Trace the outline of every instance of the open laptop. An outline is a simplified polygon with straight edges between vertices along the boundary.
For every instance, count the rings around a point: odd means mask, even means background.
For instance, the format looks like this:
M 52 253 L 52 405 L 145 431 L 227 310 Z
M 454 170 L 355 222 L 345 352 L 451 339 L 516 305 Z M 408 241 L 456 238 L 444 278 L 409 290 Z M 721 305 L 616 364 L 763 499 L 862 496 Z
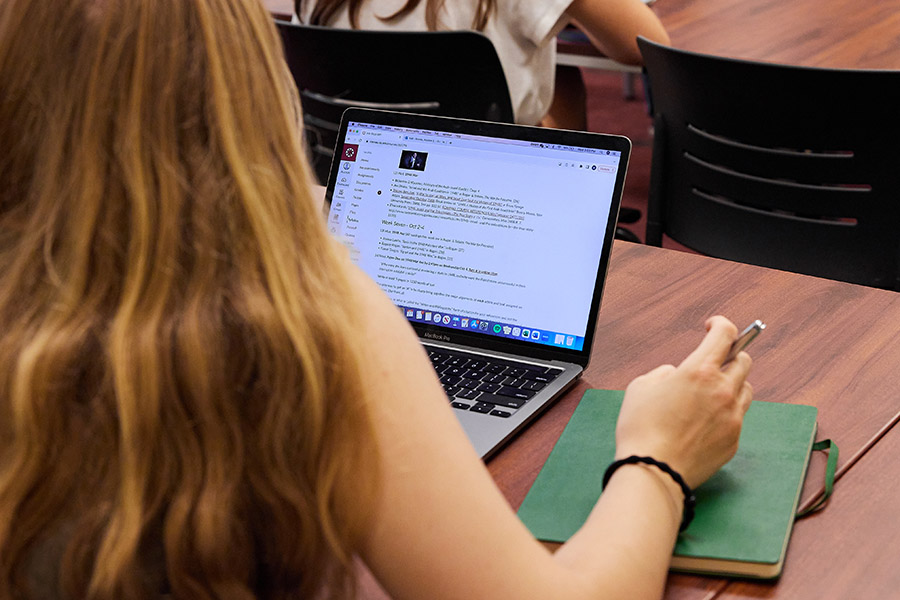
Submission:
M 428 351 L 455 412 L 479 454 L 486 459 L 572 384 L 588 364 L 631 146 L 625 137 L 352 108 L 343 117 L 326 192 L 329 230 L 349 247 L 354 261 L 378 283 L 408 319 Z

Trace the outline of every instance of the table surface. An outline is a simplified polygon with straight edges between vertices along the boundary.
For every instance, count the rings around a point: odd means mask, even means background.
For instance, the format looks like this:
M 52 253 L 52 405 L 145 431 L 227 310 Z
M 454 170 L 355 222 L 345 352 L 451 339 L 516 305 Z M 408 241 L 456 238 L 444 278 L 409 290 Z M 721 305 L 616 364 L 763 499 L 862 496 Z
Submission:
M 819 439 L 832 438 L 840 448 L 837 483 L 827 507 L 794 525 L 782 578 L 774 583 L 670 573 L 664 597 L 668 600 L 730 600 L 756 598 L 803 600 L 845 600 L 849 598 L 896 598 L 900 589 L 900 570 L 895 567 L 900 551 L 900 521 L 895 516 L 900 483 L 896 467 L 900 452 L 900 378 L 900 340 L 895 331 L 900 319 L 900 294 L 616 240 L 590 364 L 579 383 L 488 463 L 489 471 L 514 509 L 518 508 L 585 391 L 590 388 L 622 389 L 636 376 L 662 363 L 677 363 L 700 342 L 706 317 L 723 313 L 742 325 L 761 318 L 769 326 L 749 350 L 755 361 L 750 376 L 757 400 L 806 404 L 818 407 Z M 814 452 L 800 505 L 810 505 L 821 492 L 826 457 Z M 361 596 L 369 600 L 387 598 L 372 579 L 364 578 Z
M 717 55 L 815 67 L 878 69 L 900 69 L 900 0 L 789 0 L 657 0 L 652 6 L 670 34 L 673 46 L 689 50 Z
M 861 0 L 857 2 L 838 0 L 656 0 L 651 6 L 663 23 L 674 47 L 697 52 L 736 58 L 814 67 L 870 69 L 900 69 L 900 0 Z M 560 63 L 600 68 L 606 68 L 606 59 L 588 44 L 559 42 Z
M 886 598 L 900 590 L 900 573 L 895 564 L 900 551 L 900 521 L 894 517 L 900 485 L 894 465 L 900 457 L 900 428 L 890 429 L 900 418 L 900 340 L 891 324 L 900 323 L 900 294 L 667 250 L 616 241 L 591 362 L 580 383 L 494 458 L 487 466 L 514 509 L 519 506 L 586 388 L 623 389 L 632 378 L 660 364 L 680 361 L 701 340 L 704 318 L 720 312 L 742 325 L 760 318 L 768 327 L 749 350 L 755 361 L 750 378 L 758 400 L 810 404 L 819 408 L 819 439 L 833 438 L 840 448 L 839 477 L 830 506 L 796 525 L 780 582 L 774 584 L 675 574 L 669 577 L 666 599 L 784 598 L 801 599 Z M 810 504 L 821 491 L 825 458 L 815 452 L 800 504 Z

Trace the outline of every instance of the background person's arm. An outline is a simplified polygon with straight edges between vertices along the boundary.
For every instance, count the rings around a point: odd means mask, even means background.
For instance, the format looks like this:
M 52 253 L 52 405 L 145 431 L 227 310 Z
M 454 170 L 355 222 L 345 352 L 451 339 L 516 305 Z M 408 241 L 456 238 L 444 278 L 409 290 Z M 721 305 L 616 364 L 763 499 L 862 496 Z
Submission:
M 573 0 L 566 13 L 574 24 L 584 31 L 593 44 L 607 56 L 619 62 L 627 64 L 642 64 L 642 60 L 636 41 L 636 36 L 641 35 L 653 41 L 663 44 L 670 44 L 669 37 L 661 22 L 649 7 L 639 0 Z
M 378 286 L 355 269 L 353 278 L 362 314 L 368 315 L 359 341 L 373 349 L 374 362 L 363 367 L 365 380 L 371 383 L 371 409 L 383 461 L 382 493 L 378 505 L 359 509 L 373 512 L 372 527 L 364 542 L 361 556 L 392 598 L 597 598 L 660 598 L 683 506 L 680 489 L 651 468 L 631 467 L 620 469 L 583 529 L 553 556 L 531 536 L 503 498 L 457 421 L 430 364 L 410 327 Z M 730 406 L 723 409 L 718 405 L 695 418 L 704 422 L 721 421 L 746 399 L 735 393 Z M 704 389 L 682 393 L 671 389 L 674 406 L 704 404 Z M 723 376 L 743 380 L 749 361 L 740 360 Z M 713 447 L 714 462 L 722 464 L 731 456 Z M 696 466 L 685 462 L 678 465 L 687 470 Z M 698 395 L 686 403 L 680 396 Z M 736 438 L 739 428 L 726 430 Z M 661 437 L 678 437 L 672 432 Z

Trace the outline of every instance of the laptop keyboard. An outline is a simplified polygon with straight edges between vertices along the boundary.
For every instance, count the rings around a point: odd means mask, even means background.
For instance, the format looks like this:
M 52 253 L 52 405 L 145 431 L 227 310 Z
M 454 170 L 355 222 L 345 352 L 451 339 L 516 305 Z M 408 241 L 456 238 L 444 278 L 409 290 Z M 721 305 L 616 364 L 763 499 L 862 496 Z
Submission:
M 426 345 L 426 349 L 452 406 L 457 409 L 486 414 L 501 418 L 509 417 L 563 371 L 559 369 L 468 353 L 462 351 L 431 347 Z

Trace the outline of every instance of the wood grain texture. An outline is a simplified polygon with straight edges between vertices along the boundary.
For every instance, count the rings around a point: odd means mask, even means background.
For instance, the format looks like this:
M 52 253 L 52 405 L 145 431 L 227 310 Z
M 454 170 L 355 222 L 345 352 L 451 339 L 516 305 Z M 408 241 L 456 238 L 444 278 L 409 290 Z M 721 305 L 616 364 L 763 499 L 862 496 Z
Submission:
M 673 251 L 616 241 L 591 363 L 579 384 L 488 465 L 516 507 L 531 483 L 521 478 L 539 470 L 518 460 L 521 452 L 533 459 L 545 458 L 550 449 L 536 447 L 554 443 L 585 389 L 592 387 L 623 389 L 632 378 L 658 365 L 680 362 L 702 339 L 704 320 L 714 314 L 724 314 L 741 326 L 759 317 L 769 325 L 749 349 L 755 361 L 751 375 L 756 399 L 807 404 L 819 407 L 820 437 L 836 437 L 842 449 L 842 463 L 860 449 L 900 410 L 900 370 L 900 339 L 891 323 L 900 323 L 900 294 Z
M 681 0 L 659 0 L 652 6 L 670 33 L 673 46 L 689 50 L 724 56 L 815 67 L 875 69 L 900 69 L 900 0 L 863 0 L 856 2 L 841 0 Z
M 757 399 L 810 404 L 819 407 L 819 438 L 834 438 L 841 449 L 841 466 L 852 462 L 900 412 L 900 340 L 896 335 L 896 324 L 900 323 L 900 294 L 672 251 L 616 241 L 591 363 L 580 383 L 488 463 L 489 470 L 514 509 L 519 506 L 586 389 L 594 387 L 622 389 L 634 377 L 658 365 L 679 362 L 702 339 L 704 319 L 716 313 L 725 314 L 742 325 L 760 317 L 769 327 L 749 349 L 755 360 L 751 377 Z M 735 582 L 719 578 L 673 574 L 669 578 L 665 597 L 670 600 L 711 600 L 715 598 L 887 598 L 889 594 L 875 592 L 900 589 L 894 558 L 900 553 L 900 523 L 891 516 L 900 488 L 894 464 L 900 455 L 900 432 L 891 431 L 840 480 L 829 508 L 798 524 L 789 549 L 784 576 L 779 584 Z M 825 458 L 816 453 L 802 498 L 807 502 L 820 492 Z M 364 581 L 361 597 L 371 599 L 386 597 L 371 579 Z M 869 530 L 877 531 L 872 539 L 893 551 L 883 554 L 870 542 Z M 866 590 L 872 593 L 850 594 L 848 590 Z M 819 580 L 833 583 L 816 587 Z
M 489 469 L 514 509 L 519 506 L 585 390 L 590 387 L 623 389 L 632 378 L 660 364 L 680 362 L 702 339 L 704 319 L 714 314 L 726 314 L 741 326 L 759 317 L 769 326 L 748 350 L 755 360 L 751 376 L 756 399 L 816 405 L 819 409 L 819 438 L 834 438 L 841 449 L 841 466 L 869 447 L 873 439 L 900 411 L 900 342 L 894 324 L 900 323 L 900 294 L 620 241 L 616 241 L 591 363 L 580 383 L 489 463 Z M 711 599 L 729 586 L 726 579 L 673 575 L 669 579 L 667 599 Z M 820 493 L 824 458 L 816 453 L 801 500 L 808 501 Z M 792 542 L 792 553 L 814 553 L 816 545 L 830 541 L 831 532 L 825 529 L 805 542 Z M 781 597 L 780 586 L 762 583 L 755 588 Z M 900 523 L 894 523 L 892 535 L 900 535 Z M 789 554 L 786 573 L 793 567 Z
M 900 570 L 896 567 L 900 552 L 900 527 L 896 514 L 900 489 L 897 464 L 900 453 L 900 428 L 895 427 L 855 465 L 839 483 L 826 509 L 796 524 L 786 560 L 786 570 L 777 586 L 755 584 L 751 582 L 732 582 L 716 600 L 730 600 L 749 598 L 789 598 L 793 600 L 843 600 L 853 598 L 887 599 L 900 597 Z

